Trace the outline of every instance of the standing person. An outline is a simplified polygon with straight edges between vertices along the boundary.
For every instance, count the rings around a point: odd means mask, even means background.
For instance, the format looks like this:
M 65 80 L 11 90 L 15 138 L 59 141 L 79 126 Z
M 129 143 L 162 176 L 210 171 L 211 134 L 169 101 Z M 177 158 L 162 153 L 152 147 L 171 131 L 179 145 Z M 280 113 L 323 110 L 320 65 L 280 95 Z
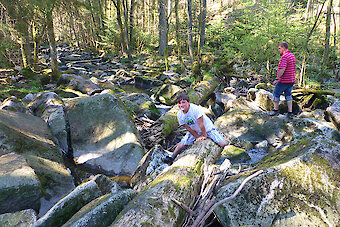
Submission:
M 288 111 L 287 118 L 293 118 L 292 107 L 292 95 L 291 93 L 295 82 L 295 78 L 296 62 L 295 57 L 288 49 L 288 45 L 286 42 L 282 42 L 278 45 L 278 49 L 281 55 L 282 55 L 279 64 L 277 72 L 277 76 L 274 82 L 275 88 L 273 93 L 274 99 L 273 103 L 274 105 L 274 109 L 268 113 L 271 116 L 275 116 L 279 115 L 278 108 L 279 110 L 279 103 L 281 94 L 284 92 L 286 101 L 287 101 Z
M 228 145 L 222 134 L 216 130 L 212 122 L 207 115 L 203 112 L 202 108 L 194 104 L 190 103 L 190 97 L 186 94 L 179 94 L 177 99 L 178 105 L 180 109 L 177 114 L 177 118 L 180 125 L 184 125 L 187 131 L 188 131 L 176 147 L 172 155 L 161 159 L 164 163 L 171 164 L 176 157 L 182 150 L 188 146 L 193 144 L 195 140 L 198 141 L 204 140 L 208 137 L 210 138 L 221 147 Z

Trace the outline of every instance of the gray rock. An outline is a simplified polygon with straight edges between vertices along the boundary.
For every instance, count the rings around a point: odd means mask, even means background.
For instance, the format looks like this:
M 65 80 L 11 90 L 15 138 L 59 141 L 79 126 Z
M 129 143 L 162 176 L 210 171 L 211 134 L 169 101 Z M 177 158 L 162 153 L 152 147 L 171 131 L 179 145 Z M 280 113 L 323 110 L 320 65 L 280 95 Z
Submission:
M 65 114 L 62 106 L 58 106 L 60 107 L 55 108 L 55 111 L 51 112 L 48 117 L 47 121 L 48 125 L 50 128 L 53 135 L 54 135 L 58 142 L 58 144 L 61 150 L 64 155 L 68 155 L 69 149 L 70 151 L 69 146 L 67 137 L 68 137 L 67 127 L 67 123 L 65 118 Z
M 250 88 L 249 90 L 248 88 L 247 96 L 247 100 L 252 101 L 254 101 L 256 98 L 256 92 L 259 91 L 255 88 Z
M 128 189 L 112 194 L 107 194 L 103 196 L 96 199 L 85 206 L 72 217 L 68 222 L 63 225 L 63 227 L 88 227 L 105 226 L 109 226 L 123 209 L 126 204 L 132 199 L 135 193 L 132 189 Z
M 160 158 L 164 157 L 164 152 L 165 152 L 162 147 L 163 146 L 157 145 L 156 146 L 149 150 L 144 156 L 138 165 L 138 166 L 133 174 L 133 176 L 131 180 L 131 186 L 137 191 L 142 191 L 151 181 L 155 179 L 155 177 L 163 171 L 168 165 L 162 162 Z
M 165 104 L 171 105 L 175 104 L 176 100 L 176 99 L 175 95 L 182 90 L 179 86 L 174 85 L 170 84 L 165 84 L 161 86 L 161 87 L 157 92 L 155 95 L 156 100 L 157 100 Z
M 34 171 L 27 163 L 24 157 L 20 155 L 14 153 L 5 154 L 0 157 L 0 213 L 6 213 L 18 211 L 25 209 L 30 209 L 39 210 L 41 193 L 39 180 Z
M 15 112 L 25 112 L 25 109 L 22 104 L 15 96 L 12 96 L 4 100 L 2 104 L 0 105 L 0 109 L 5 110 L 9 110 Z
M 234 163 L 239 162 L 245 162 L 251 159 L 250 158 L 250 157 L 244 149 L 237 147 L 236 147 L 232 145 L 225 146 L 221 154 L 221 158 L 219 159 L 225 160 L 223 159 L 228 159 L 232 162 Z
M 237 82 L 234 86 L 236 88 L 248 88 L 249 87 L 249 83 L 245 80 L 243 79 L 241 79 L 238 81 Z
M 65 106 L 68 113 L 70 126 L 72 144 L 76 163 L 81 163 L 88 167 L 109 175 L 128 175 L 133 173 L 144 154 L 143 150 L 139 142 L 139 135 L 133 123 L 121 101 L 112 94 L 103 94 L 85 98 L 76 98 L 68 101 Z
M 261 89 L 259 89 L 257 93 L 256 91 L 256 96 L 255 100 L 256 104 L 262 108 L 267 111 L 269 111 L 273 109 L 273 98 L 274 100 L 273 94 L 265 90 Z
M 270 146 L 276 147 L 285 143 L 291 140 L 293 135 L 292 131 L 287 124 L 287 120 L 285 117 L 273 119 L 265 113 L 258 111 L 242 109 L 226 112 L 225 114 L 216 120 L 215 124 L 217 128 L 231 139 L 236 141 L 234 143 L 240 143 L 244 149 L 253 149 L 252 144 L 256 144 L 262 141 L 267 140 Z
M 328 107 L 326 111 L 329 117 L 337 129 L 338 130 L 340 130 L 340 101 L 336 101 L 329 107 Z
M 2 155 L 3 154 L 14 152 L 21 155 L 26 159 L 29 166 L 33 169 L 41 184 L 41 191 L 44 192 L 41 202 L 40 214 L 42 214 L 48 210 L 53 204 L 57 200 L 63 197 L 67 193 L 72 190 L 74 186 L 72 177 L 63 164 L 63 160 L 59 152 L 58 148 L 53 141 L 55 140 L 52 135 L 46 123 L 41 118 L 26 114 L 0 110 L 0 140 L 1 146 L 0 150 Z
M 62 100 L 56 93 L 52 92 L 41 92 L 36 95 L 35 95 L 33 99 L 27 106 L 28 111 L 34 115 L 40 117 L 44 118 L 47 122 L 49 114 L 53 112 L 58 108 L 63 106 L 63 102 Z M 29 99 L 28 97 L 27 100 Z
M 102 195 L 101 191 L 94 180 L 92 180 L 78 186 L 70 193 L 60 200 L 43 216 L 33 225 L 34 227 L 53 226 L 60 226 L 65 223 L 78 211 L 84 206 L 93 200 L 97 198 Z
M 156 107 L 154 103 L 150 97 L 146 94 L 140 93 L 128 93 L 124 92 L 119 95 L 120 98 L 124 104 L 131 115 L 134 115 L 138 117 L 146 115 L 149 119 L 157 120 L 160 116 L 159 110 Z
M 238 196 L 230 201 L 223 204 L 214 210 L 222 224 L 226 226 L 334 226 L 338 226 L 340 218 L 340 196 L 339 191 L 340 173 L 339 156 L 340 144 L 326 138 L 322 134 L 316 137 L 312 132 L 305 137 L 296 139 L 288 145 L 281 148 L 261 162 L 257 167 L 260 169 L 266 169 L 264 173 L 248 182 Z M 244 179 L 244 176 L 236 181 L 224 186 L 218 191 L 217 198 L 218 201 L 232 194 Z
M 79 76 L 72 74 L 62 74 L 59 78 L 57 85 L 66 85 L 70 88 L 88 95 L 93 95 L 93 94 L 101 92 L 102 89 L 101 89 L 95 84 L 91 81 L 89 77 L 85 76 Z
M 30 226 L 36 221 L 37 217 L 35 211 L 31 209 L 26 209 L 28 210 L 24 210 L 13 213 L 7 213 L 0 215 L 0 226 L 7 227 L 15 226 L 16 227 L 25 227 Z
M 121 190 L 121 188 L 119 185 L 119 184 L 112 180 L 108 177 L 104 175 L 100 174 L 98 174 L 91 180 L 94 180 L 101 191 L 101 192 L 103 195 L 111 193 L 112 194 L 113 194 Z

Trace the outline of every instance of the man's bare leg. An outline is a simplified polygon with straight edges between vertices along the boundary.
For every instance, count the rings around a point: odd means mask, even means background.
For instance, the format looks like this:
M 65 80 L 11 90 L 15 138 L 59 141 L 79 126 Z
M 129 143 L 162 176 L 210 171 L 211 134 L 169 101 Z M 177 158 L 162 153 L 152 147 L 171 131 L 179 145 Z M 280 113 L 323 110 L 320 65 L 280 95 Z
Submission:
M 274 106 L 274 110 L 278 110 L 279 108 L 279 102 L 277 101 L 275 101 L 273 102 Z
M 289 112 L 291 113 L 292 111 L 292 100 L 288 100 L 290 101 L 287 101 L 288 111 Z

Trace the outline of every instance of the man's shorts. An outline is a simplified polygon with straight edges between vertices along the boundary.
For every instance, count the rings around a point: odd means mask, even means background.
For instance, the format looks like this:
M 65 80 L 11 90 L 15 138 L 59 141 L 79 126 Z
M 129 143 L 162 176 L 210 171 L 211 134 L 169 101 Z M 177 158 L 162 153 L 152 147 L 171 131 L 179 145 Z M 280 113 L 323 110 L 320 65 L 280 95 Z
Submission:
M 294 83 L 285 83 L 277 82 L 276 86 L 275 86 L 273 94 L 274 98 L 275 103 L 276 102 L 280 101 L 280 97 L 283 92 L 284 92 L 285 96 L 285 100 L 288 101 L 292 100 L 292 94 L 291 94 L 293 87 Z
M 207 136 L 211 139 L 217 144 L 223 141 L 224 139 L 223 134 L 216 130 L 217 129 L 213 129 L 208 132 L 207 131 Z M 187 132 L 185 136 L 182 139 L 180 143 L 184 145 L 192 145 L 196 139 L 190 132 Z M 202 133 L 197 133 L 200 135 L 202 135 Z

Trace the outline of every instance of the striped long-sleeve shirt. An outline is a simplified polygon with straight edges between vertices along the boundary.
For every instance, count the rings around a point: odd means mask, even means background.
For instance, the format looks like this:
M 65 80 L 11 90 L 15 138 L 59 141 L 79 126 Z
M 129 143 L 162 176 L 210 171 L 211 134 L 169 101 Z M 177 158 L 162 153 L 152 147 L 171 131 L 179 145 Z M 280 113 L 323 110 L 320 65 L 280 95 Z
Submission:
M 296 62 L 295 57 L 290 51 L 286 51 L 282 56 L 279 63 L 278 71 L 279 73 L 279 69 L 285 68 L 283 75 L 279 78 L 278 82 L 285 83 L 293 83 L 295 82 L 295 78 Z

